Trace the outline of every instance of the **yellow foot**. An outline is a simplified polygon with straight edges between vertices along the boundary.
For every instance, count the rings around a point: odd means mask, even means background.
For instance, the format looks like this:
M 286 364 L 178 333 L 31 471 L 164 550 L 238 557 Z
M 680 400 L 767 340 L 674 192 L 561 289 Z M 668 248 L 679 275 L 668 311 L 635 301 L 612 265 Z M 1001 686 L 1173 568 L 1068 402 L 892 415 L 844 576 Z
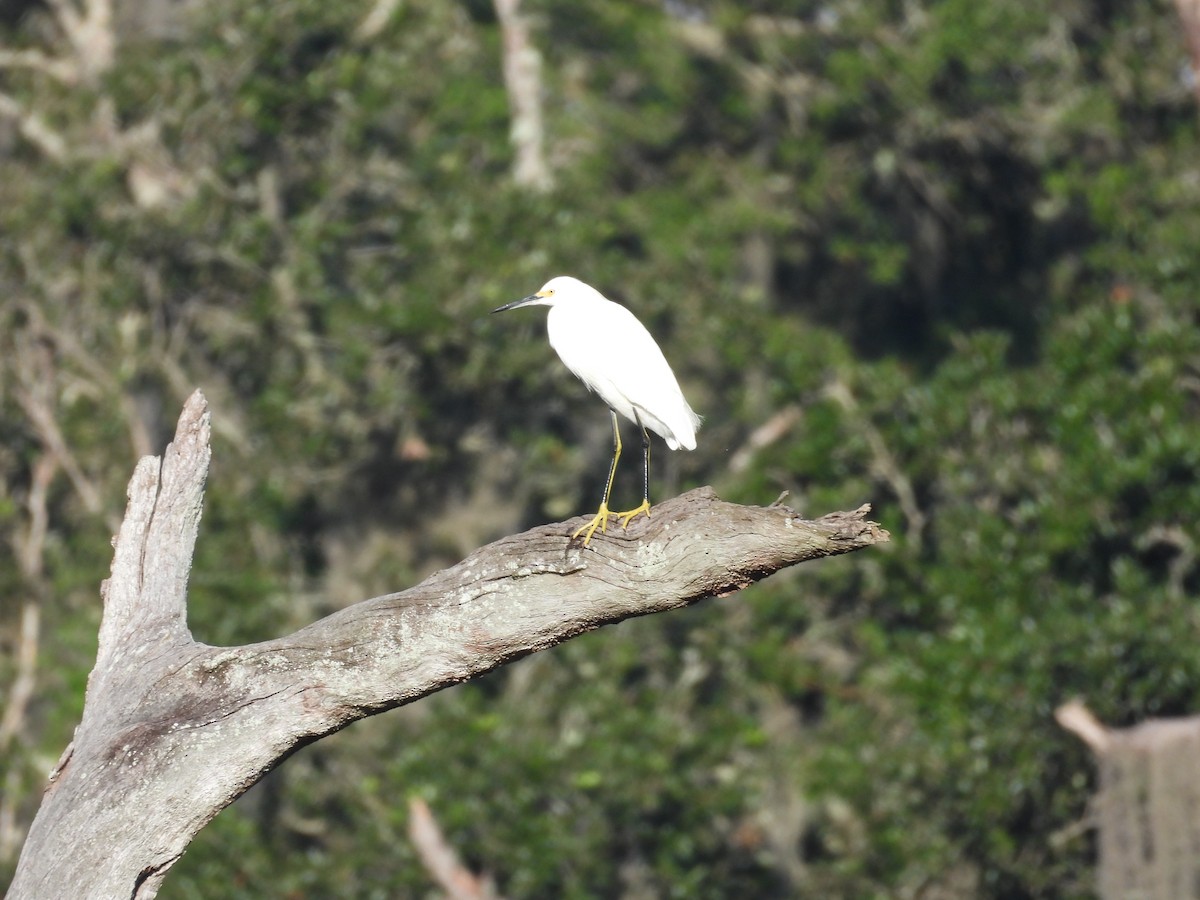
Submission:
M 648 500 L 644 498 L 640 506 L 630 511 L 618 513 L 613 513 L 619 520 L 623 529 L 627 529 L 629 522 L 638 515 L 644 512 L 649 519 L 650 515 L 650 504 Z
M 587 524 L 586 524 L 573 533 L 571 540 L 574 541 L 582 534 L 584 535 L 582 542 L 583 546 L 587 546 L 594 532 L 598 527 L 602 532 L 606 533 L 607 521 L 609 516 L 616 515 L 609 511 L 606 504 L 602 503 L 595 517 Z

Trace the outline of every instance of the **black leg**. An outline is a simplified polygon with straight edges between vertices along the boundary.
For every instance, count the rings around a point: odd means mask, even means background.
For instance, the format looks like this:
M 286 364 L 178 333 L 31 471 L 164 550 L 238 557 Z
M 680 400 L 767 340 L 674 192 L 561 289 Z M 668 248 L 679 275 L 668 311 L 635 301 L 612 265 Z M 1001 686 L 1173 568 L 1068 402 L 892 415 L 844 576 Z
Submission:
M 646 429 L 635 410 L 635 420 L 642 434 L 643 465 L 643 501 L 636 509 L 616 514 L 623 528 L 627 528 L 630 521 L 639 514 L 644 512 L 649 517 L 650 513 L 649 488 L 650 440 Z
M 649 436 L 645 426 L 641 424 L 639 419 L 639 424 L 641 428 L 642 436 L 643 464 L 643 495 L 644 501 L 649 507 L 649 488 L 650 456 L 651 448 Z

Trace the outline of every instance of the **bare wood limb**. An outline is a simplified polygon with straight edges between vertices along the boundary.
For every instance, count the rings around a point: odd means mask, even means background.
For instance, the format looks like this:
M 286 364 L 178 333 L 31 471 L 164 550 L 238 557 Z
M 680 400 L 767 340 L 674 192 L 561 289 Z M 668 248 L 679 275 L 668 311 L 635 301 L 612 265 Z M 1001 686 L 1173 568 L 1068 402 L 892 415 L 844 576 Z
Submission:
M 0 755 L 5 755 L 9 761 L 4 783 L 4 790 L 0 794 L 0 862 L 9 865 L 20 847 L 21 830 L 17 822 L 18 800 L 27 794 L 32 778 L 28 766 L 17 760 L 24 760 L 22 755 L 9 752 L 11 746 L 24 729 L 29 704 L 35 693 L 38 653 L 40 644 L 42 593 L 32 585 L 22 605 L 16 654 L 17 672 L 9 689 L 3 716 L 0 720 Z
M 1099 791 L 1093 802 L 1094 820 L 1099 832 L 1098 894 L 1105 900 L 1124 900 L 1133 896 L 1150 900 L 1180 900 L 1200 897 L 1200 787 L 1195 776 L 1200 755 L 1200 717 L 1148 720 L 1129 728 L 1107 728 L 1079 701 L 1071 701 L 1055 711 L 1059 724 L 1080 736 L 1095 753 L 1099 776 Z
M 445 837 L 426 802 L 418 797 L 409 800 L 409 836 L 423 864 L 430 875 L 452 900 L 500 900 L 490 879 L 476 875 L 463 865 L 456 852 Z
M 42 74 L 66 85 L 94 86 L 114 66 L 117 42 L 114 25 L 112 0 L 82 0 L 82 9 L 71 0 L 48 0 L 48 4 L 70 50 L 52 56 L 39 50 L 12 50 L 0 47 L 0 69 L 25 69 Z M 69 154 L 67 141 L 40 116 L 6 93 L 0 93 L 0 115 L 15 121 L 22 136 L 49 158 L 57 162 L 65 162 Z
M 18 643 L 16 655 L 17 673 L 10 688 L 3 716 L 0 720 L 0 753 L 4 753 L 21 730 L 28 704 L 34 693 L 36 665 L 39 645 L 41 605 L 39 594 L 35 593 L 22 604 L 18 633 Z M 0 842 L 0 860 L 5 859 L 2 840 Z
M 772 415 L 768 420 L 757 427 L 738 450 L 730 457 L 729 470 L 734 473 L 740 473 L 749 468 L 761 450 L 779 441 L 791 431 L 802 418 L 803 412 L 798 404 L 789 404 Z
M 0 92 L 0 115 L 15 121 L 21 135 L 49 158 L 57 162 L 64 162 L 68 156 L 66 141 L 37 114 L 26 110 L 13 97 Z
M 84 0 L 81 9 L 70 0 L 48 0 L 48 5 L 61 32 L 70 48 L 69 55 L 51 56 L 37 50 L 14 50 L 0 49 L 0 68 L 25 69 L 46 75 L 65 85 L 71 86 L 82 83 L 92 85 L 111 69 L 115 61 L 116 33 L 114 28 L 112 0 Z
M 56 57 L 51 57 L 38 50 L 8 50 L 0 49 L 0 69 L 24 69 L 46 75 L 63 84 L 72 85 L 78 81 L 78 69 L 73 61 Z
M 354 33 L 355 40 L 365 43 L 372 40 L 380 34 L 392 18 L 399 7 L 401 0 L 374 0 L 370 10 L 357 27 Z
M 165 459 L 145 458 L 137 465 L 105 595 L 98 655 L 75 740 L 60 762 L 26 842 L 8 898 L 75 896 L 151 898 L 198 829 L 296 748 L 372 714 L 404 704 L 595 628 L 732 593 L 788 565 L 860 549 L 888 540 L 888 534 L 866 518 L 868 507 L 807 522 L 785 506 L 751 507 L 724 503 L 705 487 L 661 503 L 628 530 L 598 536 L 586 550 L 568 541 L 583 517 L 499 540 L 409 590 L 363 601 L 279 639 L 241 647 L 217 648 L 195 643 L 184 624 L 185 595 L 209 459 L 209 414 L 199 392 L 188 401 Z
M 511 138 L 516 155 L 513 176 L 516 184 L 544 191 L 551 187 L 552 180 L 544 155 L 544 133 L 542 117 L 542 103 L 541 56 L 531 42 L 527 22 L 520 12 L 520 0 L 494 0 L 502 36 L 503 56 L 502 67 L 512 117 Z
M 88 84 L 93 84 L 111 69 L 115 60 L 116 36 L 113 24 L 113 10 L 111 0 L 83 0 L 82 11 L 70 0 L 49 0 L 49 5 L 54 12 L 57 23 L 71 46 L 75 58 L 79 81 Z
M 36 432 L 46 452 L 66 474 L 86 510 L 91 513 L 98 513 L 102 506 L 99 490 L 87 476 L 69 448 L 60 428 L 50 402 L 36 394 L 32 385 L 26 385 L 16 391 L 17 402 Z M 46 386 L 52 382 L 42 382 L 41 386 Z
M 85 474 L 82 467 L 69 448 L 58 422 L 59 374 L 53 342 L 47 334 L 31 332 L 28 340 L 18 342 L 12 352 L 17 362 L 16 370 L 18 385 L 14 393 L 18 404 L 37 436 L 43 453 L 53 464 L 54 472 L 61 468 L 72 484 L 79 499 L 89 513 L 98 513 L 102 506 L 99 490 Z M 43 494 L 50 484 L 48 480 L 40 486 Z M 36 574 L 40 576 L 41 564 L 39 560 Z M 36 573 L 29 567 L 30 576 Z
M 21 829 L 17 821 L 17 799 L 22 793 L 20 774 L 16 766 L 10 766 L 4 777 L 3 790 L 0 794 L 0 848 L 4 848 L 5 855 L 0 857 L 7 865 L 20 847 Z
M 82 370 L 86 383 L 102 386 L 103 392 L 111 397 L 116 397 L 121 406 L 122 418 L 129 433 L 131 448 L 138 457 L 150 455 L 153 450 L 148 428 L 135 400 L 114 375 L 70 329 L 57 326 L 48 319 L 42 306 L 35 302 L 23 302 L 20 308 L 30 324 L 27 329 L 28 341 L 45 341 L 52 344 L 56 355 L 64 364 L 64 368 L 74 367 Z M 25 249 L 18 251 L 24 267 L 22 277 L 26 283 L 55 298 L 59 303 L 69 303 L 71 287 L 65 287 L 55 283 L 51 277 Z M 119 528 L 120 520 L 113 515 L 110 527 L 115 533 Z M 233 443 L 240 448 L 244 447 L 244 441 Z M 189 391 L 181 390 L 180 395 L 186 395 Z M 182 383 L 182 379 L 175 379 L 176 383 Z
M 899 465 L 877 428 L 861 414 L 857 401 L 850 388 L 844 381 L 837 379 L 826 388 L 827 395 L 841 405 L 845 411 L 855 419 L 872 452 L 874 469 L 893 489 L 908 525 L 907 536 L 917 551 L 921 546 L 927 521 L 924 511 L 920 507 L 911 481 Z
M 34 426 L 42 446 L 33 464 L 25 505 L 28 525 L 14 534 L 14 556 L 24 589 L 16 654 L 16 673 L 10 686 L 0 722 L 0 754 L 6 754 L 24 729 L 29 705 L 35 693 L 40 642 L 42 605 L 47 592 L 45 576 L 45 548 L 49 527 L 49 491 L 58 473 L 71 458 L 62 442 L 53 411 L 56 395 L 56 382 L 52 355 L 44 344 L 35 341 L 16 347 L 17 400 Z M 19 846 L 16 824 L 16 798 L 22 793 L 18 788 L 22 779 L 28 777 L 28 770 L 13 760 L 6 775 L 4 797 L 0 799 L 0 861 L 10 862 Z
M 1199 104 L 1200 102 L 1200 0 L 1174 0 L 1190 55 L 1191 85 Z
M 1087 744 L 1095 753 L 1103 753 L 1111 743 L 1108 730 L 1080 700 L 1072 700 L 1058 707 L 1055 711 L 1055 718 L 1060 726 L 1073 733 Z
M 130 484 L 127 512 L 116 541 L 112 574 L 102 591 L 105 602 L 100 628 L 97 664 L 90 678 L 126 678 L 128 668 L 123 657 L 131 644 L 142 650 L 151 641 L 167 646 L 193 644 L 186 626 L 186 588 L 201 512 L 204 486 L 211 454 L 208 410 L 204 398 L 197 390 L 186 404 L 175 435 L 160 464 L 155 456 L 141 459 Z
M 27 594 L 22 606 L 16 662 L 16 674 L 10 687 L 3 714 L 0 718 L 0 753 L 5 753 L 23 726 L 26 710 L 34 692 L 40 631 L 45 539 L 48 528 L 47 493 L 57 469 L 52 456 L 43 453 L 35 463 L 29 496 L 26 503 L 29 514 L 29 524 L 25 534 L 18 536 L 16 557 Z M 4 859 L 3 846 L 0 846 L 0 859 Z

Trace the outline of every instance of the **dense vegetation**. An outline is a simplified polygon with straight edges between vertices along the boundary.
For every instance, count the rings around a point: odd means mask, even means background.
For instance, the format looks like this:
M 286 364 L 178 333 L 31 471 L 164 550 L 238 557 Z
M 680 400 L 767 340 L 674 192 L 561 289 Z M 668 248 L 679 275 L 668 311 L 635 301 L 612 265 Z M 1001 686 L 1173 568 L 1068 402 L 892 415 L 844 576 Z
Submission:
M 1200 144 L 1180 29 L 1168 3 L 858 2 L 525 3 L 543 64 L 546 153 L 555 183 L 546 193 L 514 185 L 498 22 L 484 1 L 399 5 L 381 28 L 364 29 L 367 3 L 224 0 L 158 29 L 121 24 L 119 54 L 97 77 L 64 80 L 32 66 L 0 68 L 0 95 L 28 114 L 24 122 L 0 105 L 0 687 L 15 685 L 23 622 L 41 611 L 34 699 L 0 747 L 3 872 L 83 702 L 113 530 L 136 455 L 161 450 L 184 397 L 201 386 L 214 406 L 215 458 L 192 590 L 191 627 L 200 641 L 237 644 L 285 632 L 346 603 L 404 586 L 485 542 L 528 525 L 592 511 L 608 451 L 606 413 L 553 358 L 536 311 L 493 321 L 485 312 L 560 273 L 577 274 L 631 306 L 659 338 L 705 424 L 695 454 L 656 454 L 657 496 L 707 482 L 728 499 L 765 504 L 787 489 L 792 506 L 815 515 L 872 501 L 893 545 L 803 569 L 702 608 L 607 629 L 318 743 L 297 755 L 207 829 L 167 881 L 163 896 L 420 896 L 431 887 L 404 835 L 408 796 L 426 797 L 454 845 L 510 897 L 1089 896 L 1093 848 L 1082 822 L 1092 785 L 1087 753 L 1053 724 L 1054 706 L 1077 695 L 1113 725 L 1200 709 L 1197 523 L 1200 518 Z M 4 46 L 66 55 L 43 7 L 5 6 L 0 23 Z M 637 496 L 636 465 L 619 479 L 615 505 Z

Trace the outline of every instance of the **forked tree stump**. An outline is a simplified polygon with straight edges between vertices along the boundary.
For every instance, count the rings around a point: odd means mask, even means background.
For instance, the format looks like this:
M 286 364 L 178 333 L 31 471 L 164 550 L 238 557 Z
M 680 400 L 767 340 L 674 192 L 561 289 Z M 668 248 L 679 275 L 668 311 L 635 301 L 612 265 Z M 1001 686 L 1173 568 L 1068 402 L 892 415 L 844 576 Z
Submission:
M 130 483 L 128 508 L 115 544 L 112 574 L 101 590 L 104 600 L 96 666 L 90 674 L 81 722 L 54 772 L 20 857 L 8 900 L 149 898 L 155 895 L 166 873 L 201 827 L 291 752 L 366 716 L 394 708 L 606 624 L 690 605 L 708 597 L 727 595 L 789 565 L 872 546 L 889 536 L 866 516 L 869 507 L 808 521 L 784 506 L 752 507 L 723 503 L 706 487 L 656 505 L 652 518 L 595 537 L 587 549 L 568 539 L 582 520 L 546 525 L 498 541 L 403 592 L 361 601 L 280 639 L 224 649 L 195 642 L 186 624 L 186 596 L 210 453 L 208 407 L 198 391 L 186 404 L 173 442 L 162 458 L 142 458 Z
M 1127 729 L 1107 729 L 1078 701 L 1061 706 L 1055 714 L 1060 724 L 1083 739 L 1097 755 L 1100 787 L 1092 808 L 1099 834 L 1098 889 L 1103 900 L 1200 900 L 1200 717 L 1148 721 Z

